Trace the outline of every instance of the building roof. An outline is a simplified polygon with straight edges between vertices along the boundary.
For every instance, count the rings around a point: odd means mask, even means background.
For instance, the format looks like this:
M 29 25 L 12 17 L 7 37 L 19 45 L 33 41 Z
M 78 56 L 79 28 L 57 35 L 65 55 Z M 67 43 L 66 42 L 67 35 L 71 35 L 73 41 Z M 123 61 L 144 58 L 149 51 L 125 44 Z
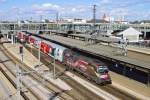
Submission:
M 131 27 L 127 29 L 122 32 L 121 32 L 117 35 L 141 35 L 142 33 Z
M 109 23 L 109 22 L 102 19 L 96 19 L 96 23 Z M 93 18 L 92 20 L 87 21 L 87 23 L 93 23 L 94 22 Z

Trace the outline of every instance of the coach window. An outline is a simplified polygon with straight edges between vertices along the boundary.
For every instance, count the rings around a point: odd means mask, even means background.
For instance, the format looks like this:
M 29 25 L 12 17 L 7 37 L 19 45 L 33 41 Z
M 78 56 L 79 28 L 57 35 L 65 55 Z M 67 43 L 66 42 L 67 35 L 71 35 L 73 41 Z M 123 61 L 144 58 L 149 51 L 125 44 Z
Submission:
M 57 56 L 59 56 L 59 50 L 58 48 Z

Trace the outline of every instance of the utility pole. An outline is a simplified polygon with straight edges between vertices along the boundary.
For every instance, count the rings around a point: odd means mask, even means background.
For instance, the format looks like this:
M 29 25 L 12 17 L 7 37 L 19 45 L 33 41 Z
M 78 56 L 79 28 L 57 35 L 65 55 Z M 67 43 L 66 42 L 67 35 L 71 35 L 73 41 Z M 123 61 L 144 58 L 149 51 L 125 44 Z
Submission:
M 93 31 L 95 31 L 96 18 L 96 5 L 93 5 Z
M 44 16 L 40 15 L 40 22 L 42 22 L 43 17 Z
M 59 16 L 59 12 L 57 10 L 56 15 L 56 22 L 57 26 L 56 28 L 58 31 L 58 26 Z
M 91 38 L 95 44 L 96 37 L 95 36 L 96 30 L 95 26 L 96 22 L 96 5 L 93 5 L 93 26 L 92 31 L 93 31 L 91 35 Z

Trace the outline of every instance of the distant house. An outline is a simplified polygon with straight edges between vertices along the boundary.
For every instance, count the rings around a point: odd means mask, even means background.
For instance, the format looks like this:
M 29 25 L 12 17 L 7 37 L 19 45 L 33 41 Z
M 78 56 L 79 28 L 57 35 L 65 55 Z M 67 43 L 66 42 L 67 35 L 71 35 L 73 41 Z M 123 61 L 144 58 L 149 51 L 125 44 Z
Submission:
M 122 32 L 121 32 L 116 35 L 121 36 L 125 39 L 128 39 L 129 42 L 139 42 L 139 35 L 142 35 L 142 33 L 138 31 L 131 27 L 127 29 Z

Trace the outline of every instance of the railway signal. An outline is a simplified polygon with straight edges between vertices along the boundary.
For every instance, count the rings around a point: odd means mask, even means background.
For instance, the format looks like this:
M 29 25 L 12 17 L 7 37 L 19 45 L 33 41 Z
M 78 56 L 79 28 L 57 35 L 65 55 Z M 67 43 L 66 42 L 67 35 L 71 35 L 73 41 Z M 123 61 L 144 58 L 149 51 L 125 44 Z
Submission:
M 21 62 L 23 62 L 23 47 L 22 44 L 19 48 L 19 52 L 21 56 Z
M 19 49 L 19 53 L 22 54 L 23 52 L 23 46 L 20 46 Z

